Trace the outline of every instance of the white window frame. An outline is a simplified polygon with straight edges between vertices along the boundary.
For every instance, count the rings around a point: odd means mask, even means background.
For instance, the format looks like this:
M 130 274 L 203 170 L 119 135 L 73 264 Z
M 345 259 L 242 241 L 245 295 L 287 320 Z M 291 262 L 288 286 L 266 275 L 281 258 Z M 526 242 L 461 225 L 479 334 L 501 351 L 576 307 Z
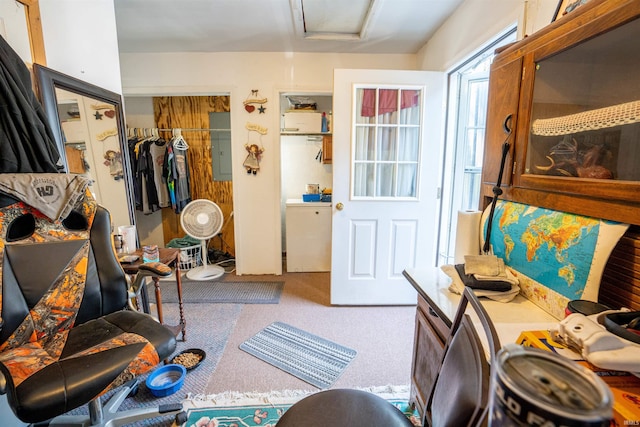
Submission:
M 351 145 L 350 200 L 380 200 L 397 201 L 418 200 L 420 192 L 419 184 L 424 137 L 423 125 L 424 99 L 425 88 L 421 86 L 405 85 L 390 85 L 358 84 L 353 86 L 352 99 L 359 100 L 358 90 L 371 89 L 376 90 L 376 104 L 375 123 L 359 123 L 357 119 L 359 110 L 358 102 L 354 102 L 352 106 L 351 139 L 355 143 Z M 379 123 L 378 104 L 380 90 L 413 91 L 418 91 L 418 123 L 400 123 L 400 119 L 395 123 L 389 124 Z M 395 156 L 394 160 L 383 161 L 378 159 L 377 152 L 374 153 L 373 160 L 356 160 L 357 138 L 357 128 L 374 128 L 374 150 L 378 149 L 378 130 L 382 128 L 397 128 L 396 137 Z M 374 187 L 377 186 L 377 165 L 382 164 L 394 164 L 394 196 L 377 196 L 374 189 L 374 195 L 356 195 L 356 164 L 364 164 L 366 163 L 374 164 Z M 401 129 L 416 129 L 418 133 L 418 149 L 416 161 L 399 160 Z M 398 166 L 402 164 L 416 164 L 416 170 L 414 196 L 398 196 Z M 401 104 L 401 97 L 398 97 L 398 112 Z

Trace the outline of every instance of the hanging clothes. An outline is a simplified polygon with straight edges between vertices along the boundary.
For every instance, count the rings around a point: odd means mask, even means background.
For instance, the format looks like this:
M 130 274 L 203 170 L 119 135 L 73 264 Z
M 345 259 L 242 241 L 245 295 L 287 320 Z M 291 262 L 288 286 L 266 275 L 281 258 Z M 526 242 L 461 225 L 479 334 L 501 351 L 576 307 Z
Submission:
M 30 73 L 23 61 L 4 39 L 0 35 L 0 103 L 1 107 L 0 112 L 0 173 L 53 173 L 62 171 L 62 165 L 60 155 L 52 132 L 48 124 L 44 110 L 33 92 Z
M 182 209 L 191 201 L 189 177 L 189 171 L 187 153 L 188 145 L 178 130 L 176 135 L 171 139 L 168 145 L 163 168 L 163 176 L 166 180 L 172 207 L 177 214 L 181 213 Z
M 164 159 L 167 149 L 167 142 L 164 138 L 159 138 L 150 145 L 149 149 L 151 157 L 153 169 L 153 179 L 155 184 L 159 207 L 161 208 L 170 207 L 171 205 L 166 181 L 163 177 L 163 167 Z
M 140 211 L 143 209 L 142 194 L 142 185 L 140 181 L 137 176 L 138 163 L 137 152 L 137 148 L 140 140 L 137 136 L 133 135 L 128 137 L 127 145 L 129 154 L 130 164 L 130 170 L 131 176 L 133 180 L 133 195 L 134 199 L 135 209 Z
M 151 139 L 146 139 L 140 143 L 138 151 L 137 174 L 137 181 L 140 181 L 141 185 L 142 213 L 146 214 L 150 214 L 160 209 L 156 186 L 153 165 L 153 158 L 149 147 L 155 143 Z

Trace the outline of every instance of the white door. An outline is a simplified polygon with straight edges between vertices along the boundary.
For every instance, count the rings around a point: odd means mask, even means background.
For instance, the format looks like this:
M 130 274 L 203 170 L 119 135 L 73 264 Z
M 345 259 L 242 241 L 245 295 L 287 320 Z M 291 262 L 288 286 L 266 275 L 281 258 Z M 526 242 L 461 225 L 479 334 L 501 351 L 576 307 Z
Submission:
M 402 275 L 404 269 L 435 264 L 436 219 L 439 206 L 438 191 L 440 155 L 439 150 L 443 126 L 443 108 L 444 74 L 437 72 L 339 69 L 334 71 L 333 126 L 333 159 L 331 303 L 338 305 L 395 305 L 416 303 L 416 292 Z

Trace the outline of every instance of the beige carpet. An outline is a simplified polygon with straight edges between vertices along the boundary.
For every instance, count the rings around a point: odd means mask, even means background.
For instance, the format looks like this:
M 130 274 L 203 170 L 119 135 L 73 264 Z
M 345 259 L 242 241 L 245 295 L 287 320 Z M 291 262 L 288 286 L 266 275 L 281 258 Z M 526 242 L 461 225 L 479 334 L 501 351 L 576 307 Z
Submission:
M 206 394 L 215 394 L 230 391 L 255 392 L 270 392 L 274 390 L 319 390 L 314 387 L 246 353 L 238 348 L 240 344 L 274 321 L 283 322 L 356 350 L 358 354 L 332 388 L 409 385 L 414 332 L 415 306 L 393 307 L 341 307 L 329 305 L 329 273 L 286 273 L 281 276 L 238 276 L 227 274 L 224 280 L 269 280 L 286 281 L 279 305 L 244 305 L 221 359 L 206 388 Z

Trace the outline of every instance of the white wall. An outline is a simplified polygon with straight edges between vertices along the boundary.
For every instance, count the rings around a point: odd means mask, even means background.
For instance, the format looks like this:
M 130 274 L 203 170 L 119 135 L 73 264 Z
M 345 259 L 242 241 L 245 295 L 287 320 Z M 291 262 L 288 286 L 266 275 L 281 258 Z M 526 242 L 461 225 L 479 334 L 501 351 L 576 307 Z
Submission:
M 124 95 L 131 96 L 209 95 L 224 92 L 231 94 L 231 114 L 233 171 L 234 175 L 234 219 L 235 223 L 236 265 L 238 274 L 282 274 L 281 255 L 282 251 L 281 232 L 280 119 L 278 97 L 281 92 L 332 93 L 334 68 L 416 69 L 415 55 L 372 55 L 285 53 L 255 53 L 172 53 L 122 54 L 120 60 Z M 244 146 L 250 136 L 245 127 L 247 122 L 266 127 L 269 132 L 260 139 L 265 149 L 258 175 L 248 175 L 242 166 L 246 153 Z M 253 89 L 259 90 L 260 96 L 268 99 L 265 114 L 246 113 L 243 103 Z
M 14 0 L 0 0 L 0 34 L 20 57 L 24 62 L 30 65 L 32 61 L 28 31 L 25 11 L 25 7 L 21 4 Z
M 122 94 L 114 4 L 112 0 L 94 0 L 90 2 L 75 0 L 39 0 L 47 63 L 47 67 L 118 94 Z M 101 202 L 110 212 L 115 226 L 130 224 L 127 203 L 121 203 L 112 198 L 105 197 Z M 125 194 L 124 180 L 109 182 L 116 196 Z
M 114 0 L 94 0 L 90 1 L 74 0 L 39 0 L 47 63 L 48 67 L 116 93 L 122 94 L 114 4 Z
M 518 24 L 518 39 L 530 34 L 549 24 L 558 4 L 558 0 L 466 0 L 444 24 L 436 32 L 418 53 L 418 67 L 423 70 L 438 71 L 448 71 L 485 45 L 498 35 L 514 25 Z

